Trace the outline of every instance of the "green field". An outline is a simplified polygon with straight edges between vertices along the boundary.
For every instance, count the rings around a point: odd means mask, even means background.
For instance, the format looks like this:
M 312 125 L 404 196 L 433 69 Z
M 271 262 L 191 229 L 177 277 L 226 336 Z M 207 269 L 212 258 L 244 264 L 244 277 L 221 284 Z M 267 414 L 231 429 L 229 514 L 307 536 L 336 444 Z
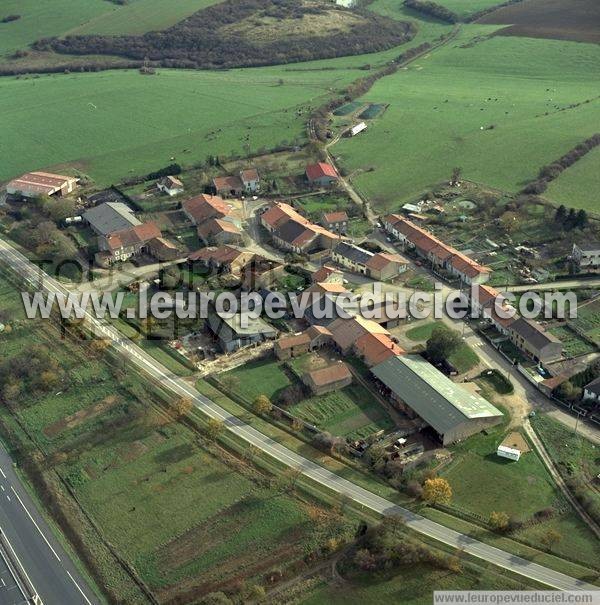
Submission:
M 470 16 L 479 11 L 501 4 L 503 0 L 440 0 L 439 4 L 454 12 L 463 19 Z
M 595 347 L 579 336 L 575 331 L 571 330 L 568 326 L 560 325 L 549 329 L 549 332 L 562 342 L 564 349 L 564 354 L 570 357 L 575 357 L 591 353 L 595 351 Z
M 600 148 L 596 148 L 589 153 L 568 169 L 562 172 L 560 176 L 549 185 L 545 197 L 555 202 L 564 204 L 568 207 L 581 208 L 591 213 L 600 214 L 600 201 L 598 195 L 600 188 Z
M 126 5 L 120 6 L 106 0 L 4 0 L 0 6 L 0 19 L 8 15 L 18 14 L 22 16 L 20 20 L 0 25 L 0 56 L 9 54 L 18 49 L 23 49 L 36 40 L 47 37 L 96 33 L 101 34 L 118 34 L 122 33 L 139 34 L 152 30 L 163 29 L 172 25 L 199 10 L 217 2 L 219 0 L 170 0 L 166 3 L 162 0 L 130 0 Z
M 538 546 L 543 535 L 550 528 L 555 529 L 563 536 L 554 551 L 582 562 L 597 561 L 600 554 L 599 545 L 591 536 L 586 526 L 568 504 L 553 482 L 541 460 L 534 451 L 523 454 L 518 463 L 497 457 L 496 448 L 507 432 L 504 424 L 472 437 L 464 443 L 453 447 L 454 460 L 443 473 L 453 488 L 452 508 L 479 515 L 486 521 L 492 511 L 501 511 L 527 522 L 536 512 L 551 506 L 558 512 L 551 519 L 525 526 L 516 532 L 515 536 Z
M 373 171 L 359 173 L 352 181 L 381 209 L 389 209 L 399 201 L 409 199 L 436 183 L 448 179 L 454 166 L 463 167 L 463 177 L 509 191 L 516 191 L 535 177 L 540 167 L 559 157 L 576 144 L 595 132 L 600 115 L 600 101 L 597 97 L 600 74 L 592 67 L 600 62 L 600 49 L 597 45 L 513 37 L 493 37 L 479 41 L 475 38 L 493 32 L 493 26 L 467 25 L 456 40 L 412 63 L 405 69 L 378 81 L 364 97 L 365 101 L 391 104 L 360 138 L 342 139 L 335 145 L 334 152 L 348 171 L 373 167 Z M 595 194 L 594 179 L 579 186 L 590 198 Z M 570 104 L 579 104 L 576 108 L 566 109 Z
M 328 96 L 330 88 L 347 84 L 362 72 L 356 70 L 286 72 L 284 68 L 262 68 L 221 72 L 162 70 L 156 76 L 143 76 L 134 71 L 110 71 L 99 73 L 43 76 L 36 79 L 4 78 L 0 80 L 0 100 L 5 118 L 0 128 L 3 144 L 12 151 L 0 168 L 0 179 L 6 179 L 28 170 L 72 164 L 104 186 L 128 176 L 146 173 L 175 161 L 187 166 L 206 160 L 207 154 L 245 154 L 248 150 L 305 140 L 304 116 L 298 116 L 295 110 L 317 105 Z M 69 115 L 69 128 L 64 127 L 64 115 Z
M 78 503 L 118 554 L 128 562 L 159 600 L 165 602 L 191 590 L 196 598 L 211 591 L 218 583 L 236 592 L 238 577 L 259 585 L 270 570 L 281 569 L 320 549 L 330 537 L 351 537 L 348 522 L 318 505 L 284 493 L 251 465 L 240 461 L 215 444 L 199 439 L 198 434 L 167 416 L 157 404 L 157 398 L 135 374 L 113 373 L 104 360 L 91 357 L 79 344 L 68 339 L 53 347 L 59 336 L 53 325 L 42 322 L 16 324 L 18 295 L 0 277 L 0 298 L 7 309 L 15 308 L 12 333 L 0 334 L 1 362 L 16 355 L 33 343 L 47 346 L 60 367 L 60 393 L 57 387 L 49 391 L 23 392 L 12 400 L 19 426 L 4 404 L 0 414 L 16 435 L 25 428 L 45 457 L 44 469 L 50 477 L 56 471 L 77 496 Z M 127 574 L 104 549 L 95 531 L 74 525 L 93 554 L 105 581 L 125 603 L 146 603 Z M 63 503 L 71 498 L 65 490 L 57 499 Z M 45 493 L 44 498 L 57 496 Z

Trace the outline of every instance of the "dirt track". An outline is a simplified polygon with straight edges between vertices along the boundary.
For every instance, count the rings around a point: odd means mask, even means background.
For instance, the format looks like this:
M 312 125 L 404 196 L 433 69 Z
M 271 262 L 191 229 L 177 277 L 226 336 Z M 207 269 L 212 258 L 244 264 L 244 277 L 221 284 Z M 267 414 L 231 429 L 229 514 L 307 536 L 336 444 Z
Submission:
M 481 18 L 477 23 L 492 24 L 506 24 L 510 26 L 497 31 L 496 35 L 504 35 L 577 41 L 582 42 L 600 43 L 600 4 L 595 0 L 525 0 L 525 1 L 500 9 Z

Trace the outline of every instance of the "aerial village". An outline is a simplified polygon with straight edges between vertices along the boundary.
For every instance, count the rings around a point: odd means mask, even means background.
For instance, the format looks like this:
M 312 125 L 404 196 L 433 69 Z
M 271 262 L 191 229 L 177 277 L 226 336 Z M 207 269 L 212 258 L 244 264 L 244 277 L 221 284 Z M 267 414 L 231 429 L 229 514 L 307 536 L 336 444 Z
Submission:
M 135 306 L 141 291 L 201 291 L 257 292 L 265 298 L 271 291 L 299 294 L 306 291 L 322 297 L 350 294 L 361 300 L 377 284 L 385 291 L 431 291 L 437 281 L 447 290 L 463 290 L 477 319 L 424 321 L 387 315 L 383 303 L 375 320 L 359 316 L 318 318 L 309 308 L 303 317 L 294 317 L 289 309 L 282 320 L 223 318 L 212 307 L 203 322 L 145 322 L 131 319 L 125 309 L 116 325 L 128 337 L 139 339 L 150 331 L 159 337 L 152 350 L 176 368 L 207 378 L 211 384 L 250 407 L 261 397 L 274 421 L 306 435 L 310 441 L 359 459 L 375 450 L 403 469 L 432 460 L 442 463 L 449 455 L 446 448 L 501 422 L 504 414 L 486 396 L 484 385 L 509 386 L 512 372 L 525 376 L 534 388 L 553 398 L 570 412 L 600 424 L 600 378 L 589 371 L 597 357 L 596 343 L 566 321 L 540 321 L 498 313 L 498 306 L 511 307 L 495 274 L 511 272 L 505 283 L 522 285 L 517 290 L 546 279 L 549 273 L 540 259 L 544 249 L 510 240 L 496 242 L 483 233 L 459 249 L 444 239 L 439 217 L 453 215 L 452 225 L 469 228 L 469 212 L 476 208 L 456 174 L 441 192 L 379 216 L 352 200 L 338 171 L 327 160 L 296 165 L 297 174 L 283 177 L 259 157 L 254 164 L 235 162 L 208 173 L 162 174 L 149 181 L 97 191 L 75 178 L 42 172 L 26 174 L 6 185 L 6 220 L 58 197 L 71 200 L 69 216 L 60 216 L 54 228 L 76 246 L 74 255 L 86 270 L 77 288 L 125 292 L 129 306 Z M 600 266 L 600 244 L 574 243 L 565 260 L 579 271 L 595 272 Z M 497 455 L 517 460 L 526 447 L 512 432 L 498 446 Z M 575 377 L 588 376 L 576 399 L 562 397 L 561 385 Z M 435 354 L 435 341 L 447 331 L 459 335 L 447 355 Z M 559 335 L 570 333 L 583 343 L 581 351 Z M 349 137 L 364 130 L 359 124 Z

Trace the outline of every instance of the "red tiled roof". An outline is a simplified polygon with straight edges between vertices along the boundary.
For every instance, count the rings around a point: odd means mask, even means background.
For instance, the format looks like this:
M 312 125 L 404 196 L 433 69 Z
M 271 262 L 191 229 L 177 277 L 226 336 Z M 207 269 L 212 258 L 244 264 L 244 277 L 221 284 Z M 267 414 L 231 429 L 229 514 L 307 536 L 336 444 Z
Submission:
M 398 255 L 386 253 L 378 253 L 374 255 L 367 261 L 366 266 L 371 269 L 377 270 L 381 270 L 391 263 L 406 264 L 408 263 L 403 258 Z
M 201 194 L 183 202 L 182 206 L 193 218 L 197 225 L 210 218 L 221 218 L 230 214 L 230 208 L 222 198 L 218 196 L 214 196 L 206 194 Z
M 241 171 L 240 176 L 243 182 L 258 181 L 259 179 L 259 175 L 257 170 L 255 169 L 247 169 Z
M 232 262 L 244 253 L 243 251 L 231 246 L 221 246 L 219 247 L 206 247 L 192 253 L 188 256 L 188 260 L 193 261 L 203 260 L 209 262 L 211 261 L 217 264 L 226 264 Z
M 302 224 L 307 224 L 310 222 L 297 212 L 294 208 L 287 204 L 278 202 L 262 214 L 261 220 L 266 223 L 272 228 L 276 228 L 288 220 L 292 219 Z
M 213 180 L 213 185 L 217 192 L 223 191 L 238 190 L 243 188 L 243 184 L 240 178 L 236 176 L 225 176 L 223 177 L 215 177 Z
M 390 357 L 405 354 L 404 350 L 391 340 L 390 336 L 383 334 L 377 334 L 367 333 L 362 336 L 355 342 L 354 346 L 357 354 L 363 357 L 366 364 L 370 366 L 375 365 L 384 361 Z
M 307 373 L 313 383 L 317 386 L 323 386 L 343 380 L 353 377 L 345 363 L 341 362 L 324 368 L 312 371 Z
M 303 332 L 292 336 L 287 336 L 279 339 L 276 344 L 279 348 L 284 350 L 303 345 L 307 345 L 310 343 L 311 339 L 307 332 Z
M 338 178 L 338 174 L 334 167 L 327 163 L 320 162 L 315 164 L 308 165 L 306 168 L 306 173 L 307 177 L 310 181 L 318 179 L 323 177 L 327 177 Z
M 159 238 L 162 235 L 156 224 L 152 222 L 148 222 L 123 230 L 112 233 L 106 237 L 106 241 L 110 250 L 117 250 L 123 247 L 127 247 L 145 243 L 155 238 Z
M 198 235 L 202 237 L 207 238 L 222 233 L 240 234 L 239 229 L 233 224 L 226 220 L 216 219 L 213 218 L 201 224 L 198 228 Z
M 331 275 L 335 273 L 341 274 L 342 272 L 337 269 L 325 265 L 313 273 L 311 277 L 313 282 L 323 282 Z
M 348 219 L 347 213 L 343 211 L 335 211 L 337 212 L 324 213 L 323 218 L 324 222 L 329 223 L 334 223 L 341 222 L 349 220 Z

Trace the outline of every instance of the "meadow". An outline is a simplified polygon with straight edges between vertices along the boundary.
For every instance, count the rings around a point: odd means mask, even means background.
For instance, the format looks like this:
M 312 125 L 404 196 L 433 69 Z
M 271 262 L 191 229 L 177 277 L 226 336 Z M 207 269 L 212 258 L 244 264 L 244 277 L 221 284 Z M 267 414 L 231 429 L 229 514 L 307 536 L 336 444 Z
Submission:
M 477 515 L 486 523 L 492 511 L 502 511 L 516 519 L 524 521 L 523 527 L 515 532 L 514 536 L 540 548 L 543 537 L 550 528 L 560 532 L 561 540 L 554 548 L 554 552 L 582 562 L 597 561 L 600 553 L 597 542 L 591 537 L 587 528 L 556 487 L 543 463 L 535 451 L 524 453 L 518 463 L 500 458 L 496 454 L 497 446 L 507 433 L 506 422 L 484 432 L 471 437 L 466 443 L 453 446 L 454 461 L 443 471 L 443 475 L 450 483 L 453 490 L 452 508 Z M 555 511 L 551 517 L 534 522 L 528 521 L 540 511 L 551 508 Z
M 131 0 L 125 5 L 120 6 L 105 0 L 18 0 L 3 0 L 0 10 L 0 19 L 8 15 L 21 15 L 20 20 L 0 25 L 0 58 L 20 49 L 24 49 L 33 42 L 42 38 L 69 35 L 94 33 L 103 34 L 140 34 L 147 31 L 166 28 L 195 12 L 219 0 L 169 0 L 168 4 L 161 0 Z
M 597 93 L 600 76 L 594 68 L 600 59 L 600 46 L 589 44 L 511 37 L 489 37 L 495 26 L 466 25 L 455 40 L 417 60 L 393 75 L 380 79 L 362 99 L 366 102 L 390 104 L 385 114 L 373 121 L 369 129 L 359 137 L 340 140 L 333 148 L 334 154 L 349 172 L 358 171 L 352 178 L 354 184 L 383 211 L 399 201 L 409 199 L 449 177 L 454 167 L 461 166 L 465 178 L 512 192 L 517 191 L 534 178 L 540 168 L 595 132 L 600 113 L 600 100 Z M 579 184 L 581 190 L 593 191 L 594 180 Z
M 558 178 L 551 182 L 544 196 L 557 203 L 561 203 L 569 207 L 580 208 L 585 210 L 589 213 L 600 215 L 600 201 L 598 197 L 598 191 L 600 191 L 600 149 L 597 148 L 585 156 L 567 170 L 561 173 Z
M 467 18 L 480 11 L 501 4 L 502 0 L 442 0 L 438 3 L 456 13 L 462 19 Z
M 205 160 L 208 154 L 245 154 L 280 144 L 305 141 L 305 117 L 310 108 L 319 104 L 330 95 L 332 89 L 346 85 L 361 74 L 358 69 L 287 71 L 282 67 L 212 72 L 161 70 L 154 76 L 144 76 L 135 71 L 109 71 L 92 74 L 49 75 L 33 79 L 1 78 L 0 83 L 0 100 L 5 118 L 0 129 L 4 147 L 11 151 L 0 168 L 0 179 L 7 179 L 28 170 L 44 168 L 67 169 L 65 165 L 70 164 L 96 181 L 98 185 L 109 185 L 131 175 L 145 174 L 176 161 L 185 166 L 191 166 Z
M 216 589 L 239 590 L 239 577 L 258 584 L 271 569 L 283 569 L 322 547 L 330 537 L 350 536 L 348 522 L 313 502 L 294 497 L 248 463 L 237 459 L 214 443 L 201 438 L 193 428 L 176 422 L 159 404 L 156 394 L 136 375 L 112 367 L 69 338 L 54 346 L 59 336 L 53 325 L 43 322 L 23 323 L 18 312 L 18 295 L 0 275 L 0 298 L 4 309 L 11 310 L 11 331 L 0 335 L 4 362 L 35 342 L 50 348 L 61 370 L 61 386 L 48 391 L 25 392 L 13 399 L 14 417 L 4 404 L 0 411 L 1 420 L 17 435 L 24 429 L 34 439 L 35 447 L 28 443 L 28 453 L 40 449 L 47 461 L 44 468 L 49 477 L 56 472 L 75 494 L 79 505 L 95 523 L 96 531 L 76 526 L 88 550 L 93 552 L 104 581 L 128 604 L 146 603 L 132 581 L 102 545 L 105 539 L 120 557 L 127 561 L 161 602 L 186 596 L 187 602 Z M 66 506 L 71 496 L 65 491 L 57 498 Z

